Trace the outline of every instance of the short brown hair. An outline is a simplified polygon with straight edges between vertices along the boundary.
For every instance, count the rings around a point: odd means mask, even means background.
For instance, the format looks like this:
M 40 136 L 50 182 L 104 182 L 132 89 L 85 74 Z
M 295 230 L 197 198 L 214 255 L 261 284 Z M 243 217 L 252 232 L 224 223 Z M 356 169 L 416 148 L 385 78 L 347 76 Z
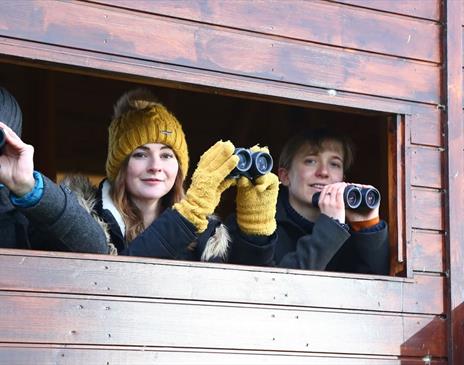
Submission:
M 302 146 L 307 145 L 314 149 L 314 153 L 318 153 L 324 149 L 323 145 L 327 142 L 332 141 L 340 143 L 343 151 L 343 168 L 344 172 L 348 171 L 354 160 L 354 146 L 350 138 L 343 134 L 325 128 L 323 129 L 305 130 L 295 135 L 288 140 L 282 149 L 279 160 L 279 168 L 284 168 L 288 171 L 290 169 L 294 158 Z

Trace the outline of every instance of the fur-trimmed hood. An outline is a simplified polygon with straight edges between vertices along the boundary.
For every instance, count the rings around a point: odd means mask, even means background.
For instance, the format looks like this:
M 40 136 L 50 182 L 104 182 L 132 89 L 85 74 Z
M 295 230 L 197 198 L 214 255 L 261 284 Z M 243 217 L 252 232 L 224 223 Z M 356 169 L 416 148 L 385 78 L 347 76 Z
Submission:
M 120 213 L 113 203 L 109 194 L 109 184 L 105 179 L 100 186 L 100 189 L 93 185 L 87 177 L 80 175 L 73 175 L 65 178 L 62 183 L 71 189 L 75 194 L 79 202 L 99 224 L 105 233 L 108 244 L 108 254 L 117 255 L 118 251 L 115 246 L 111 241 L 111 229 L 110 225 L 102 219 L 96 208 L 98 204 L 102 204 L 101 208 L 111 214 L 118 226 L 122 237 L 125 235 L 125 223 Z M 230 237 L 226 226 L 221 223 L 216 226 L 210 236 L 202 247 L 198 247 L 198 239 L 190 243 L 186 248 L 189 251 L 195 251 L 197 248 L 201 250 L 201 261 L 226 261 L 229 248 Z M 219 220 L 215 217 L 211 217 L 212 220 Z

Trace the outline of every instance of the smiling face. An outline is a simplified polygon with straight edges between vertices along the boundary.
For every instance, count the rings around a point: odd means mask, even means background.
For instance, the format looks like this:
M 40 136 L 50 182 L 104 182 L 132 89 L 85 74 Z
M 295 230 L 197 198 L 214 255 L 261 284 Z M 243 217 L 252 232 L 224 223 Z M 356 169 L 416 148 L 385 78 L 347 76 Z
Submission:
M 337 141 L 327 140 L 322 143 L 320 148 L 316 149 L 307 143 L 301 146 L 293 158 L 289 169 L 279 168 L 279 176 L 283 185 L 288 187 L 289 193 L 289 200 L 292 207 L 298 211 L 304 211 L 311 205 L 311 201 L 313 194 L 322 190 L 325 185 L 343 181 L 344 171 L 344 164 L 343 147 L 341 143 Z
M 179 169 L 179 165 L 176 157 L 172 149 L 163 144 L 155 143 L 150 143 L 139 147 L 133 151 L 129 158 L 125 180 L 126 189 L 130 196 L 132 201 L 138 206 L 156 203 L 173 188 Z

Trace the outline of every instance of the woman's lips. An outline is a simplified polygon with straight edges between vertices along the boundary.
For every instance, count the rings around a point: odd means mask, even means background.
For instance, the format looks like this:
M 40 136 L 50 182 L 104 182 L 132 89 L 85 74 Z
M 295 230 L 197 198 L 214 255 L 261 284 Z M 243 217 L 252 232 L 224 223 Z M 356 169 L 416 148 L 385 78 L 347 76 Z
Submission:
M 318 190 L 322 190 L 326 185 L 327 184 L 310 184 L 311 187 Z
M 163 181 L 160 179 L 151 178 L 147 179 L 142 179 L 143 182 L 149 184 L 155 184 L 160 183 Z

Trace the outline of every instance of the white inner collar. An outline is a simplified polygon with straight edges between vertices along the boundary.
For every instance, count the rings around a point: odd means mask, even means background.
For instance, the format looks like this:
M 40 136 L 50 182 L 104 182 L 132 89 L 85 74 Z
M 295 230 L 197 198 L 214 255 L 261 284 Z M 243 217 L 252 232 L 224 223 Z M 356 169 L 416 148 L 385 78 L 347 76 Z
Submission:
M 103 183 L 102 192 L 102 205 L 103 209 L 105 209 L 109 210 L 115 219 L 118 224 L 122 234 L 125 238 L 125 224 L 123 220 L 122 216 L 114 204 L 111 198 L 109 193 L 110 191 L 110 185 L 109 183 L 106 179 Z

